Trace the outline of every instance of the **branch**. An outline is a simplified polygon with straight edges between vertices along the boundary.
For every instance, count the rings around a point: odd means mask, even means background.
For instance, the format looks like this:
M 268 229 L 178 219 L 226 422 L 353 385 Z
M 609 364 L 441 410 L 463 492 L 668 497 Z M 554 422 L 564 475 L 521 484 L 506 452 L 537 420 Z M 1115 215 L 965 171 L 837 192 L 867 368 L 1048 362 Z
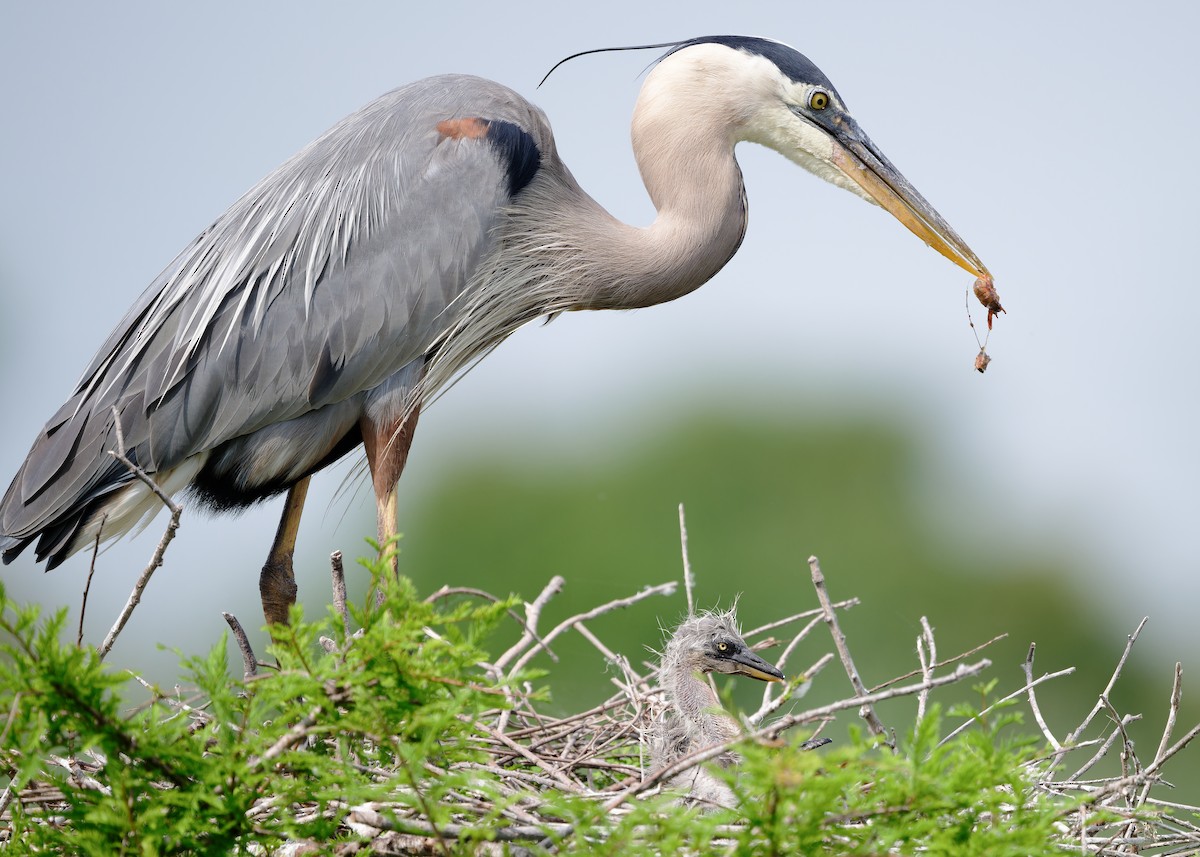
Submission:
M 183 507 L 172 500 L 154 481 L 146 472 L 128 458 L 124 452 L 124 438 L 119 415 L 115 406 L 113 412 L 117 450 L 109 450 L 109 454 L 128 469 L 150 489 L 171 512 L 171 517 L 149 563 L 139 577 L 124 607 L 99 648 L 99 657 L 103 659 L 115 643 L 117 637 L 140 602 L 142 594 L 155 570 L 163 564 L 164 555 L 178 528 Z
M 1076 671 L 1073 666 L 1053 673 L 1045 674 L 1037 679 L 1000 699 L 973 717 L 966 720 L 942 739 L 937 746 L 941 747 L 967 728 L 994 710 L 1000 705 L 1025 693 L 1032 687 L 1052 679 L 1072 674 Z
M 688 550 L 688 537 L 685 516 L 684 504 L 680 503 L 678 507 L 681 547 L 683 566 L 685 590 L 688 609 L 688 617 L 695 616 L 694 595 L 695 579 L 690 564 Z
M 352 638 L 350 619 L 347 604 L 347 593 L 343 562 L 343 556 L 341 550 L 335 550 L 330 557 L 331 565 L 332 591 L 335 609 L 342 620 L 343 630 L 343 648 L 348 647 Z
M 1062 747 L 1049 729 L 1039 707 L 1034 690 L 1034 681 L 1032 672 L 1036 646 L 1036 642 L 1031 642 L 1026 658 L 1023 664 L 1023 669 L 1026 679 L 1026 685 L 1028 692 L 1028 701 L 1036 722 L 1052 748 L 1056 751 L 1060 751 Z
M 95 537 L 89 569 L 82 596 L 76 646 L 83 646 L 84 622 L 90 587 L 95 570 L 104 525 L 107 519 L 107 513 L 104 513 L 100 520 Z
M 837 650 L 856 696 L 866 699 L 869 695 L 850 654 L 845 635 L 841 629 L 827 591 L 823 574 L 817 556 L 810 556 L 808 561 L 814 586 Z M 872 734 L 882 739 L 891 749 L 895 750 L 894 742 L 889 743 L 886 728 L 879 719 L 870 703 L 865 701 L 860 707 L 859 714 L 863 718 Z
M 244 680 L 248 681 L 257 674 L 257 660 L 243 626 L 235 616 L 227 612 L 222 612 L 223 617 L 231 629 L 242 656 L 244 668 Z
M 577 614 L 559 623 L 544 639 L 543 645 L 547 645 L 563 632 L 578 623 L 592 619 L 614 610 L 630 606 L 647 598 L 657 595 L 668 596 L 674 594 L 677 584 L 674 580 L 666 583 L 648 587 L 631 596 L 606 603 L 583 613 Z M 535 646 L 519 658 L 509 672 L 510 677 L 518 673 L 541 648 Z

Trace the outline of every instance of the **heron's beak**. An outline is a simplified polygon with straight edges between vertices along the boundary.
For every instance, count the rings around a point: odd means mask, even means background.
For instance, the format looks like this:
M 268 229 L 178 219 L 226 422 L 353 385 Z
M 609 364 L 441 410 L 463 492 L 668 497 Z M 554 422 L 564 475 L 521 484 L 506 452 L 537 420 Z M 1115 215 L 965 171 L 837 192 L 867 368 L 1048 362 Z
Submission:
M 749 677 L 766 682 L 780 682 L 784 680 L 784 676 L 782 672 L 749 650 L 745 649 L 734 654 L 730 659 L 736 666 L 735 674 Z
M 832 160 L 835 166 L 862 188 L 870 197 L 930 246 L 960 267 L 977 277 L 991 278 L 987 269 L 965 242 L 879 150 L 850 116 L 842 114 L 834 117 L 832 124 L 833 149 Z

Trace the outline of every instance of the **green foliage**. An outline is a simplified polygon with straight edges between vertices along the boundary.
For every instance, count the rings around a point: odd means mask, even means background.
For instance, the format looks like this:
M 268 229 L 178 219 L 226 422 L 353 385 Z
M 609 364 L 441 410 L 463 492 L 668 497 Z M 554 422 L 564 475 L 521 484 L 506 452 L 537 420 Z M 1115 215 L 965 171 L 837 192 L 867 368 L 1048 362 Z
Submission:
M 39 623 L 36 608 L 14 606 L 0 590 L 4 657 L 0 669 L 0 704 L 9 712 L 1 748 L 12 780 L 22 787 L 35 780 L 57 787 L 65 798 L 48 808 L 18 800 L 13 804 L 12 845 L 20 852 L 111 855 L 244 853 L 252 841 L 270 848 L 289 840 L 326 841 L 338 836 L 337 824 L 321 811 L 335 801 L 348 805 L 398 797 L 395 781 L 420 784 L 407 794 L 436 822 L 441 794 L 464 783 L 459 775 L 429 776 L 426 766 L 446 765 L 478 754 L 466 744 L 475 714 L 504 702 L 498 690 L 475 683 L 481 641 L 507 608 L 507 604 L 457 605 L 444 610 L 417 599 L 408 583 L 389 585 L 381 608 L 354 612 L 363 632 L 338 651 L 326 652 L 317 642 L 318 634 L 341 634 L 341 619 L 306 624 L 298 611 L 273 650 L 279 666 L 245 683 L 231 678 L 224 639 L 205 657 L 183 659 L 185 675 L 198 691 L 191 705 L 156 687 L 149 702 L 130 714 L 122 711 L 121 692 L 129 678 L 102 666 L 95 650 L 62 643 L 64 612 Z M 64 768 L 46 765 L 51 754 L 87 758 L 91 750 L 98 764 L 86 775 L 104 789 L 89 788 Z M 316 810 L 298 814 L 299 805 Z
M 442 853 L 475 853 L 475 845 L 504 833 L 534 853 L 555 852 L 623 856 L 666 853 L 825 854 L 1040 855 L 1060 851 L 1055 822 L 1077 806 L 1035 789 L 1025 766 L 1041 748 L 1020 730 L 1019 718 L 1001 708 L 985 717 L 961 706 L 952 716 L 974 718 L 976 725 L 941 745 L 943 716 L 934 705 L 895 753 L 850 729 L 851 738 L 817 752 L 803 750 L 797 737 L 777 747 L 745 743 L 743 764 L 719 773 L 741 802 L 739 810 L 704 811 L 683 805 L 672 792 L 636 797 L 613 771 L 598 771 L 590 794 L 546 785 L 547 771 L 514 752 L 498 765 L 493 724 L 521 690 L 494 684 L 483 667 L 495 627 L 514 602 L 422 600 L 407 580 L 395 581 L 374 567 L 382 598 L 350 613 L 360 630 L 348 636 L 337 613 L 307 623 L 297 609 L 288 628 L 275 628 L 278 666 L 246 681 L 232 676 L 224 639 L 207 656 L 181 659 L 195 693 L 186 698 L 154 687 L 150 699 L 130 712 L 123 709 L 127 677 L 102 665 L 94 649 L 63 643 L 64 613 L 40 621 L 36 609 L 13 604 L 0 589 L 0 709 L 8 712 L 0 739 L 0 757 L 19 796 L 12 804 L 7 846 L 12 853 L 121 855 L 269 853 L 287 843 L 307 842 L 314 853 L 331 853 L 361 835 L 344 822 L 353 807 L 378 809 L 377 831 L 447 834 Z M 637 747 L 615 742 L 605 761 L 616 770 L 637 769 Z M 525 771 L 517 789 L 501 777 L 501 767 Z M 978 688 L 986 708 L 992 687 Z

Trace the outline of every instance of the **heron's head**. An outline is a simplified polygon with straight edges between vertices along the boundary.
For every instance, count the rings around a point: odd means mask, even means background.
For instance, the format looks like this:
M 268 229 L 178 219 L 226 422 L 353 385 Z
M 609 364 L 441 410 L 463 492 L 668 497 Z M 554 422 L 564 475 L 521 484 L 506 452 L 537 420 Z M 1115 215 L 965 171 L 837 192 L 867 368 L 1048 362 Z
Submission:
M 982 262 L 941 216 L 896 169 L 860 127 L 831 81 L 805 56 L 785 44 L 757 37 L 713 36 L 689 40 L 671 48 L 648 77 L 640 101 L 650 104 L 672 102 L 675 122 L 696 121 L 695 133 L 728 133 L 731 144 L 743 140 L 767 145 L 816 175 L 884 208 L 931 247 L 978 278 L 988 273 Z
M 739 675 L 769 682 L 782 681 L 784 677 L 782 672 L 753 652 L 740 634 L 732 611 L 726 612 L 703 613 L 688 619 L 676 629 L 664 653 L 664 660 L 674 662 L 688 670 L 706 673 L 713 672 L 731 675 Z

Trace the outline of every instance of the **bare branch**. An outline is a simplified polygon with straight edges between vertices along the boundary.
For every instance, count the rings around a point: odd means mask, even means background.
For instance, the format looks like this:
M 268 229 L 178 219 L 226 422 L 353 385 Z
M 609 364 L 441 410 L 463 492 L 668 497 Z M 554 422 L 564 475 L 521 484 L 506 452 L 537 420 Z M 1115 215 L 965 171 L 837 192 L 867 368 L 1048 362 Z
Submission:
M 1182 663 L 1176 662 L 1168 710 L 1168 714 L 1163 733 L 1152 764 L 1161 764 L 1159 761 L 1167 751 L 1177 720 L 1178 713 L 1182 700 Z M 1146 803 L 1151 785 L 1147 782 L 1138 797 L 1137 806 Z
M 669 596 L 675 592 L 677 584 L 674 580 L 666 583 L 648 587 L 632 596 L 612 601 L 564 620 L 545 636 L 543 645 L 550 643 L 562 633 L 579 622 L 589 620 L 612 611 L 630 606 L 638 602 L 657 595 Z M 519 658 L 509 672 L 510 676 L 516 675 L 542 647 L 534 647 Z
M 100 519 L 95 538 L 88 572 L 82 596 L 77 636 L 77 646 L 82 646 L 84 629 L 84 622 L 90 588 L 95 570 L 104 525 L 107 519 L 107 513 L 104 513 Z
M 947 743 L 957 735 L 1004 703 L 1010 700 L 1028 692 L 1029 688 L 1052 679 L 1075 673 L 1075 668 L 1071 667 L 1053 673 L 1045 674 L 1032 682 L 998 700 L 979 713 L 976 717 L 965 720 L 960 726 L 953 730 L 938 743 L 939 747 Z
M 510 660 L 518 655 L 528 646 L 536 640 L 543 649 L 547 646 L 537 635 L 537 628 L 542 611 L 549 600 L 555 595 L 560 592 L 565 584 L 565 579 L 561 576 L 556 575 L 548 583 L 534 601 L 526 604 L 525 631 L 519 640 L 495 661 L 494 666 L 498 672 L 503 670 Z
M 351 624 L 347 603 L 347 592 L 343 562 L 343 556 L 341 550 L 335 550 L 330 555 L 333 600 L 335 609 L 342 621 L 343 629 L 343 647 L 349 646 L 352 637 Z
M 1026 687 L 1028 691 L 1028 699 L 1031 710 L 1040 729 L 1052 748 L 1056 751 L 1061 750 L 1062 747 L 1048 727 L 1039 707 L 1034 690 L 1033 665 L 1037 643 L 1031 642 L 1023 667 L 1026 680 Z
M 1007 632 L 995 636 L 988 641 L 943 661 L 933 663 L 931 667 L 935 670 L 970 657 L 999 641 L 1009 637 Z M 916 669 L 869 688 L 872 693 L 897 683 L 922 674 L 922 669 Z
M 829 628 L 837 650 L 856 696 L 865 698 L 869 695 L 850 654 L 845 635 L 841 629 L 827 591 L 823 574 L 816 556 L 811 556 L 808 561 L 813 584 L 824 613 L 824 619 Z M 887 742 L 887 730 L 880 720 L 869 702 L 865 702 L 860 706 L 859 713 L 873 734 Z M 888 745 L 894 750 L 896 746 L 892 743 Z
M 747 639 L 771 631 L 800 620 L 815 617 L 822 619 L 824 615 L 823 609 L 818 607 L 809 609 L 755 628 L 745 632 L 744 637 Z M 845 610 L 861 605 L 860 599 L 855 597 L 836 602 L 831 605 L 837 610 Z
M 243 626 L 235 616 L 227 612 L 222 612 L 223 617 L 229 626 L 243 658 L 244 672 L 243 677 L 246 682 L 257 674 L 257 660 Z
M 172 500 L 154 481 L 150 476 L 126 456 L 124 450 L 124 438 L 118 411 L 114 406 L 113 411 L 117 450 L 108 450 L 110 454 L 146 485 L 171 512 L 170 519 L 149 563 L 139 577 L 123 609 L 98 650 L 101 660 L 108 654 L 133 611 L 140 602 L 142 594 L 155 570 L 163 564 L 165 552 L 178 529 L 183 507 Z
M 695 616 L 694 588 L 695 580 L 690 564 L 688 549 L 688 537 L 686 525 L 684 504 L 680 503 L 678 507 L 681 548 L 688 613 L 688 617 Z

